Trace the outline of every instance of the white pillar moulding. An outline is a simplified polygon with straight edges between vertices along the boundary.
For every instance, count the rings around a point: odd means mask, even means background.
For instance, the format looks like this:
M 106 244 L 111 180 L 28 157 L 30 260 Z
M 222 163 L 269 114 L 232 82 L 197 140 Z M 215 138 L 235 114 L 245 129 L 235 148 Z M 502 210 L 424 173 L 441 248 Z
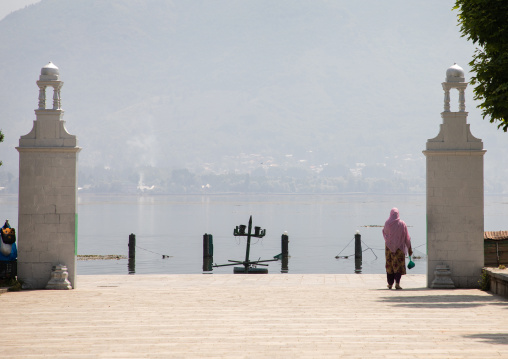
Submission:
M 427 286 L 432 287 L 435 277 L 436 268 L 449 268 L 451 279 L 455 287 L 462 288 L 477 287 L 484 261 L 483 242 L 484 220 L 484 209 L 483 160 L 485 152 L 482 141 L 471 134 L 465 110 L 464 92 L 467 86 L 462 68 L 455 64 L 446 71 L 446 80 L 442 85 L 445 92 L 444 110 L 441 114 L 442 120 L 439 133 L 436 137 L 427 141 L 426 148 L 423 152 L 426 157 L 427 217 L 427 245 L 428 253 Z M 457 89 L 459 93 L 459 111 L 454 112 L 450 111 L 449 94 L 450 89 Z
M 61 108 L 60 90 L 63 85 L 59 77 L 59 69 L 51 62 L 41 69 L 41 74 L 37 83 L 39 90 L 38 108 L 35 112 L 36 116 L 32 130 L 26 135 L 20 137 L 18 149 L 19 155 L 18 256 L 18 277 L 23 280 L 27 288 L 40 289 L 45 288 L 50 280 L 53 267 L 64 264 L 68 270 L 68 279 L 74 289 L 76 286 L 77 226 L 77 163 L 80 150 L 76 136 L 67 133 L 63 119 L 64 112 Z M 53 88 L 53 109 L 46 109 L 46 90 L 49 87 Z

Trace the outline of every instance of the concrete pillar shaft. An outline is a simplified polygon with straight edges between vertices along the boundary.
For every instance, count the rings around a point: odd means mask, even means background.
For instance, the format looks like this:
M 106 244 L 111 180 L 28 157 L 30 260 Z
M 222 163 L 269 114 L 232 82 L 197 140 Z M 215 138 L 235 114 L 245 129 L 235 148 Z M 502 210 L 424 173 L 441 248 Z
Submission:
M 484 220 L 484 201 L 483 160 L 485 152 L 482 141 L 471 134 L 465 110 L 465 91 L 467 84 L 464 79 L 464 72 L 456 63 L 446 71 L 446 82 L 441 84 L 445 92 L 444 109 L 441 115 L 443 121 L 437 136 L 427 141 L 425 152 L 427 169 L 427 245 L 428 253 L 427 285 L 431 287 L 437 267 L 448 267 L 451 271 L 451 279 L 457 288 L 470 288 L 477 287 L 484 261 L 483 244 Z M 451 112 L 449 91 L 454 88 L 459 91 L 459 112 Z
M 26 135 L 20 137 L 18 150 L 19 154 L 18 257 L 18 277 L 24 281 L 26 287 L 36 289 L 45 288 L 50 280 L 53 267 L 62 265 L 67 267 L 69 283 L 76 289 L 77 223 L 77 168 L 78 154 L 81 149 L 77 145 L 76 136 L 68 134 L 62 119 L 64 113 L 60 108 L 60 90 L 63 84 L 59 79 L 58 68 L 50 63 L 41 70 L 41 76 L 37 84 L 39 88 L 39 109 L 35 111 L 36 115 L 32 130 Z M 45 90 L 48 86 L 54 89 L 52 110 L 45 110 Z

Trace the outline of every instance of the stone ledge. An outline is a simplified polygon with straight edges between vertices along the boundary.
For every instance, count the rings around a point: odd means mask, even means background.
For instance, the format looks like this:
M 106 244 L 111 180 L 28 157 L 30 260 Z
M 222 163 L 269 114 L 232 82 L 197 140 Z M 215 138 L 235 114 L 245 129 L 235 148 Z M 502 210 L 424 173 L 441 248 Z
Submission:
M 448 149 L 445 148 L 441 149 L 428 149 L 421 152 L 426 156 L 479 156 L 483 156 L 486 152 L 486 150 L 480 149 L 472 149 L 474 148 L 468 149 Z
M 490 278 L 490 289 L 489 291 L 495 294 L 508 298 L 508 269 L 504 269 L 504 270 L 496 268 L 489 267 L 485 267 L 484 270 L 489 274 Z
M 20 147 L 15 147 L 18 151 L 19 152 L 80 152 L 82 148 L 77 146 L 73 147 L 65 147 L 61 146 L 57 147 L 53 146 L 49 146 L 45 147 L 45 146 L 36 147 L 34 146 L 28 147 L 18 146 Z

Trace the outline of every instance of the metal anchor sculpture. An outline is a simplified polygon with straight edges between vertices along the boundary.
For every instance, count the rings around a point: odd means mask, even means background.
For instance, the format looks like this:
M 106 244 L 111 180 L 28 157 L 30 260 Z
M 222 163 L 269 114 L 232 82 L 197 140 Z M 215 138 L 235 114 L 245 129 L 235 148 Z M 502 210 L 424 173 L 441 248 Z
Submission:
M 237 265 L 243 265 L 243 267 L 234 267 L 234 273 L 268 273 L 268 269 L 264 268 L 256 268 L 252 266 L 268 266 L 268 264 L 262 264 L 265 262 L 277 261 L 278 259 L 261 260 L 253 261 L 249 261 L 250 249 L 251 237 L 260 238 L 264 237 L 266 233 L 266 229 L 261 229 L 261 227 L 254 227 L 254 233 L 252 233 L 252 216 L 250 216 L 247 233 L 245 231 L 247 226 L 243 225 L 237 226 L 234 230 L 234 236 L 247 236 L 246 251 L 245 261 L 229 260 L 227 261 L 233 263 L 218 265 L 216 264 L 212 267 L 219 267 Z

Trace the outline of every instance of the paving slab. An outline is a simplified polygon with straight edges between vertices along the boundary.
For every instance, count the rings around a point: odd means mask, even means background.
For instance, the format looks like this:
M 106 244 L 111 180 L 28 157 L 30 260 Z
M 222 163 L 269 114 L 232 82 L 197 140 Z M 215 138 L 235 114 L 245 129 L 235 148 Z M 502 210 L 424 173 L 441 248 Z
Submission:
M 0 294 L 1 320 L 4 330 L 0 338 L 1 358 L 292 358 L 508 358 L 508 300 L 476 289 L 434 290 L 425 288 L 426 275 L 407 275 L 402 278 L 403 290 L 387 290 L 383 274 L 263 274 L 259 275 L 196 274 L 190 275 L 78 275 L 77 289 L 10 292 Z

